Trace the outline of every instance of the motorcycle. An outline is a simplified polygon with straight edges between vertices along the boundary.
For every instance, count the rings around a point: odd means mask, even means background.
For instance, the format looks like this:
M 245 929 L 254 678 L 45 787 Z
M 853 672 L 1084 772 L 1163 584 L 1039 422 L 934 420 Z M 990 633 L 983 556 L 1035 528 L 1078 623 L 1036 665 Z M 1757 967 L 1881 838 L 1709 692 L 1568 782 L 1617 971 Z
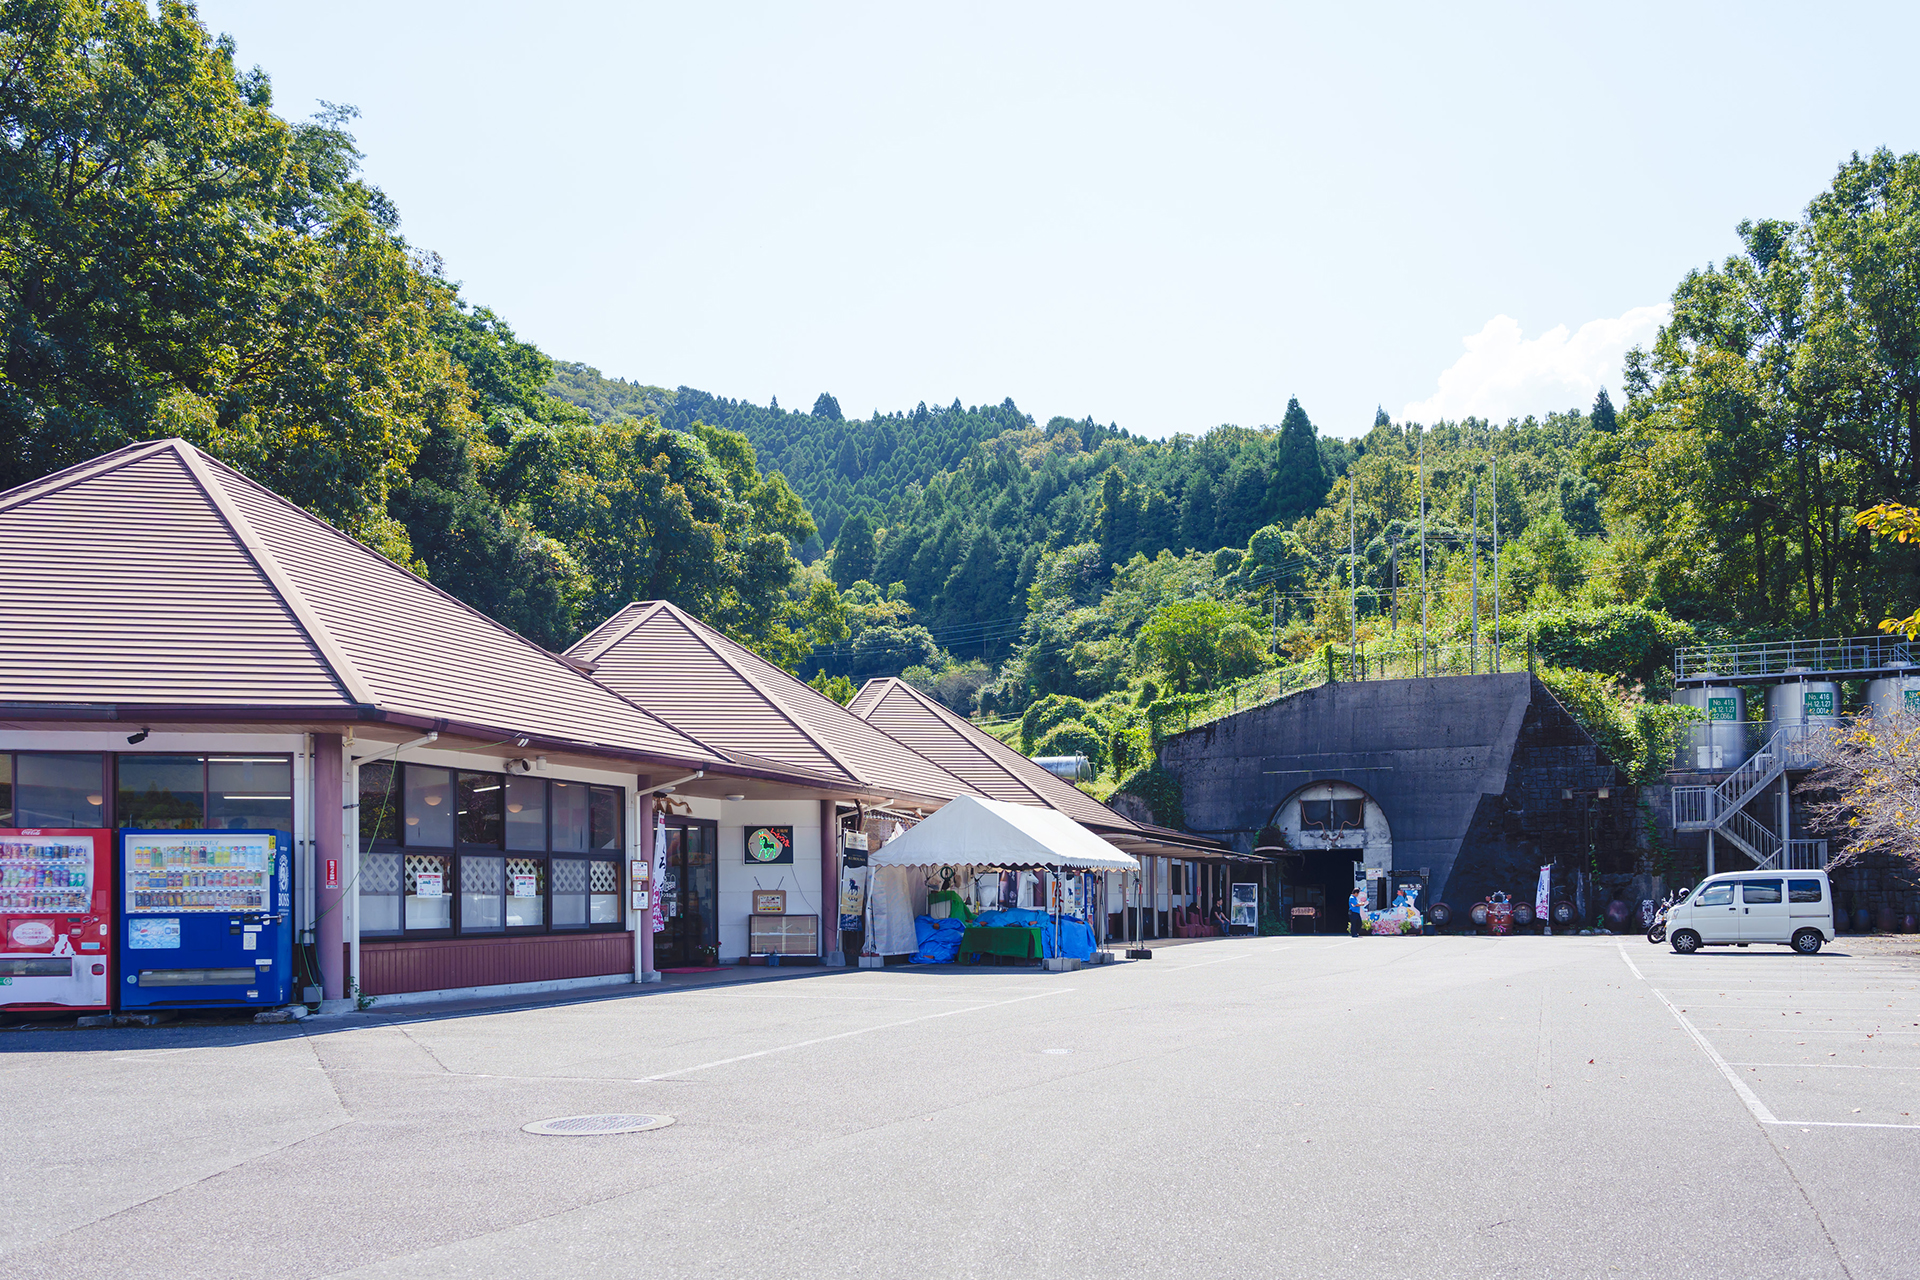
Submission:
M 1666 923 L 1670 908 L 1678 902 L 1683 895 L 1679 893 L 1669 893 L 1656 910 L 1653 921 L 1647 931 L 1647 940 L 1654 945 L 1666 941 Z

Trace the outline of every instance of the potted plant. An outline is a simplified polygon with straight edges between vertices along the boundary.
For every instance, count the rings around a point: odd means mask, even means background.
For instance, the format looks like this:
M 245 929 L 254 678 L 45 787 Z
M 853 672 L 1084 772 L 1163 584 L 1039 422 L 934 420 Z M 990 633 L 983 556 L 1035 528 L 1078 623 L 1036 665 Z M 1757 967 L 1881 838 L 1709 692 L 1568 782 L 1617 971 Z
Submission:
M 719 948 L 717 944 L 705 944 L 698 948 L 698 955 L 703 965 L 708 966 L 716 966 L 719 955 Z

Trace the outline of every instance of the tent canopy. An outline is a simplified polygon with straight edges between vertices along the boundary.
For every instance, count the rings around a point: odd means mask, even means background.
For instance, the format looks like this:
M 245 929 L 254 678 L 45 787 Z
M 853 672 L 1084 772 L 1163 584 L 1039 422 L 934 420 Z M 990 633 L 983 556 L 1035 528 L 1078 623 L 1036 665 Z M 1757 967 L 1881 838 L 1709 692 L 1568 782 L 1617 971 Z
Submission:
M 1046 868 L 1051 869 L 1138 870 L 1138 862 L 1059 811 L 962 795 L 874 853 L 868 861 L 871 867 L 993 866 L 1009 869 Z

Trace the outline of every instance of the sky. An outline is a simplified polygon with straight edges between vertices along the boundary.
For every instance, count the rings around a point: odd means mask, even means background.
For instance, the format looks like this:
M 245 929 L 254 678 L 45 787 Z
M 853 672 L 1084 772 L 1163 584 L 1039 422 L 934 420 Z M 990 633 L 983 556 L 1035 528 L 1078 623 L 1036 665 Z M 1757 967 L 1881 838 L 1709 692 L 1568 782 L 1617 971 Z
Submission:
M 277 111 L 302 118 L 323 100 L 355 106 L 366 177 L 395 199 L 409 241 L 442 257 L 447 275 L 556 359 L 584 361 L 610 376 L 803 409 L 830 391 L 850 417 L 932 403 L 1013 401 L 1038 419 L 1088 416 L 1148 435 L 1277 422 L 1295 396 L 1324 432 L 1358 434 L 1382 406 L 1397 420 L 1512 416 L 1589 406 L 1603 384 L 1618 394 L 1622 355 L 1654 335 L 1682 275 L 1736 252 L 1741 218 L 1795 218 L 1852 152 L 1920 150 L 1920 106 L 1908 58 L 1920 31 L 1920 4 L 1264 5 L 488 3 L 208 0 L 200 16 L 273 77 Z

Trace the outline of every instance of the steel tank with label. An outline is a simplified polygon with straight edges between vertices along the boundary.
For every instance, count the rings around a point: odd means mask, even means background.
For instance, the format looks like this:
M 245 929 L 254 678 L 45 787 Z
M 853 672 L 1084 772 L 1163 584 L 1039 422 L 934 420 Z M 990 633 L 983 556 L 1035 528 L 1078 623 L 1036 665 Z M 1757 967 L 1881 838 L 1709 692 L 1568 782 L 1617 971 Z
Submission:
M 1672 697 L 1673 704 L 1691 706 L 1701 711 L 1706 720 L 1692 726 L 1690 731 L 1691 759 L 1677 762 L 1681 767 L 1706 771 L 1734 769 L 1749 755 L 1744 696 L 1739 688 L 1728 685 L 1700 685 L 1676 690 Z
M 1867 707 L 1875 715 L 1897 712 L 1920 716 L 1920 672 L 1873 679 L 1867 686 Z
M 1812 728 L 1838 728 L 1841 723 L 1840 687 L 1835 681 L 1807 680 L 1778 684 L 1769 689 L 1766 696 L 1767 718 L 1774 731 L 1801 726 Z

